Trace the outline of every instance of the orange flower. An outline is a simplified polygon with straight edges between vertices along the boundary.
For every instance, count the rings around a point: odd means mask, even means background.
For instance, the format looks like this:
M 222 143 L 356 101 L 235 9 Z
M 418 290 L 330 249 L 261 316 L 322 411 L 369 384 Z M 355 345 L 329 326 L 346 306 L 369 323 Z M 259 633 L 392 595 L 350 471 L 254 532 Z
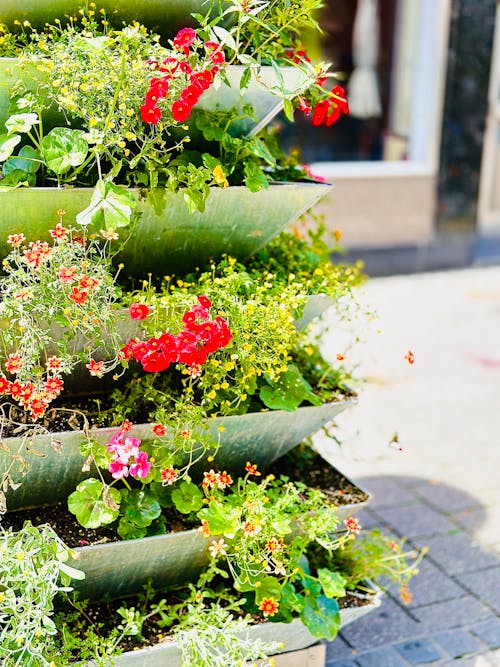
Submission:
M 67 229 L 62 226 L 62 224 L 58 223 L 55 228 L 54 230 L 49 230 L 49 232 L 54 239 L 58 239 L 60 240 L 65 238 L 67 234 Z
M 154 424 L 152 428 L 152 432 L 157 436 L 162 436 L 166 434 L 166 429 L 164 425 L 157 423 L 158 424 Z
M 340 353 L 337 353 L 336 357 L 338 361 L 342 361 L 345 360 L 345 356 Z
M 345 520 L 344 519 L 344 524 L 349 532 L 351 532 L 355 534 L 359 533 L 361 529 L 361 527 L 357 519 L 351 517 Z
M 246 463 L 245 467 L 248 474 L 256 476 L 260 476 L 261 474 L 257 469 L 257 464 L 251 464 L 250 462 L 246 462 Z
M 57 373 L 62 370 L 63 360 L 57 356 L 53 356 L 48 358 L 46 365 L 48 371 L 53 373 Z
M 279 604 L 272 598 L 263 598 L 259 604 L 259 608 L 263 613 L 264 617 L 272 616 L 276 614 L 279 608 Z
M 399 591 L 401 599 L 405 605 L 407 605 L 411 603 L 412 599 L 412 594 L 408 587 L 409 586 L 401 586 Z
M 268 550 L 272 553 L 277 553 L 283 550 L 283 540 L 280 538 L 271 538 L 266 542 L 266 546 Z
M 219 474 L 219 475 L 217 483 L 219 488 L 223 489 L 229 486 L 233 483 L 233 481 L 230 475 L 225 471 Z
M 413 365 L 415 360 L 415 358 L 414 353 L 410 350 L 409 349 L 404 358 L 409 363 L 407 364 Z
M 15 247 L 19 247 L 21 244 L 25 239 L 25 238 L 24 234 L 20 233 L 18 234 L 12 234 L 8 236 L 7 241 L 7 242 L 15 248 Z
M 205 536 L 210 536 L 211 533 L 210 532 L 209 522 L 206 520 L 202 520 L 202 524 L 200 528 L 200 529 Z
M 202 482 L 202 487 L 207 487 L 211 488 L 217 485 L 219 478 L 219 474 L 212 469 L 208 472 L 204 472 L 204 478 Z
M 12 353 L 8 355 L 8 359 L 5 365 L 6 370 L 11 373 L 16 374 L 22 370 L 23 365 L 23 361 L 19 353 Z
M 69 298 L 77 304 L 82 305 L 86 302 L 88 295 L 89 294 L 85 291 L 80 291 L 75 287 L 74 287 L 71 294 L 70 293 Z
M 90 359 L 89 363 L 85 365 L 87 366 L 91 376 L 102 377 L 104 369 L 104 361 L 95 361 L 94 359 Z
M 173 484 L 177 480 L 178 472 L 177 470 L 171 467 L 166 468 L 161 470 L 160 473 L 162 481 L 169 485 Z

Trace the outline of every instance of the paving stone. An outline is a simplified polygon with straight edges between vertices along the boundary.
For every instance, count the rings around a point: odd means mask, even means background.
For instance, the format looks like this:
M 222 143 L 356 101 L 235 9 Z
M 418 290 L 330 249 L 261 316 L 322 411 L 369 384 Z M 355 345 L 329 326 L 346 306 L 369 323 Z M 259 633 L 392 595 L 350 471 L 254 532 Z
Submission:
M 373 513 L 370 509 L 365 507 L 356 514 L 356 518 L 357 518 L 361 526 L 364 530 L 368 530 L 377 526 L 380 525 L 380 521 L 376 514 Z
M 393 647 L 412 665 L 418 665 L 435 661 L 443 657 L 442 653 L 431 640 L 425 638 L 406 642 L 399 644 L 397 644 Z
M 326 667 L 357 667 L 356 663 L 351 661 L 343 661 L 345 660 L 338 661 L 336 660 L 332 662 L 327 661 L 326 663 Z
M 491 506 L 467 510 L 454 515 L 452 519 L 460 524 L 466 530 L 474 536 L 479 541 L 487 545 L 494 544 L 500 542 L 500 503 Z
M 492 653 L 483 654 L 471 657 L 467 657 L 442 663 L 439 663 L 439 667 L 500 667 L 500 652 L 490 652 Z
M 452 658 L 457 658 L 481 652 L 485 649 L 476 638 L 471 635 L 467 630 L 453 630 L 451 631 L 443 632 L 433 636 L 432 639 L 440 645 Z
M 402 658 L 400 654 L 395 651 L 393 647 L 389 646 L 360 655 L 356 659 L 357 664 L 361 667 L 408 667 L 408 662 Z
M 457 533 L 429 538 L 411 539 L 418 547 L 428 546 L 429 552 L 426 557 L 439 565 L 449 574 L 455 574 L 474 571 L 484 568 L 496 566 L 499 562 L 499 557 L 476 542 L 471 540 L 470 536 L 461 531 Z
M 327 662 L 330 660 L 338 660 L 347 659 L 352 660 L 357 651 L 347 644 L 339 634 L 333 642 L 326 642 L 326 658 Z
M 435 507 L 439 510 L 446 513 L 451 513 L 473 507 L 481 506 L 482 499 L 470 495 L 462 490 L 439 481 L 427 480 L 417 485 L 414 490 L 418 496 Z
M 421 633 L 419 624 L 404 610 L 390 598 L 384 598 L 380 607 L 366 616 L 347 626 L 341 632 L 342 638 L 359 651 L 375 648 L 398 641 L 402 641 L 413 638 Z
M 476 625 L 471 628 L 471 631 L 485 644 L 491 649 L 495 649 L 500 648 L 500 618 L 492 618 L 487 621 Z
M 405 506 L 403 511 L 400 507 L 388 508 L 378 508 L 376 512 L 381 518 L 383 522 L 391 527 L 400 535 L 410 538 L 420 536 L 431 536 L 442 533 L 449 533 L 457 530 L 456 525 L 451 522 L 442 514 L 423 503 L 416 503 L 416 504 Z
M 412 609 L 412 613 L 420 623 L 420 632 L 452 629 L 458 627 L 463 627 L 475 622 L 493 617 L 492 612 L 483 604 L 478 600 L 472 596 L 468 595 L 458 599 L 433 604 Z
M 470 591 L 489 605 L 500 615 L 500 565 L 497 567 L 486 569 L 473 573 L 464 574 L 460 576 L 460 580 Z
M 370 507 L 399 506 L 413 503 L 418 501 L 418 498 L 400 483 L 399 480 L 388 477 L 366 477 L 359 481 L 363 487 L 374 496 L 370 499 Z
M 409 609 L 414 607 L 461 597 L 468 593 L 457 583 L 438 568 L 428 559 L 424 558 L 419 567 L 418 575 L 410 581 L 410 588 L 412 595 L 412 599 Z

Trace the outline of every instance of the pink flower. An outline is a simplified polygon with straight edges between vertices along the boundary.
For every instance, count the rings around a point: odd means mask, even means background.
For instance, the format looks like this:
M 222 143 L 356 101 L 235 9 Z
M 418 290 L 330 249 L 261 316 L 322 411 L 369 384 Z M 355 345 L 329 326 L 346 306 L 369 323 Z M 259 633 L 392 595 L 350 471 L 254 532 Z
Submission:
M 128 476 L 129 472 L 127 465 L 126 465 L 118 459 L 111 462 L 108 469 L 114 479 L 121 479 Z
M 55 228 L 54 230 L 49 230 L 50 235 L 55 239 L 61 240 L 67 237 L 67 229 L 63 227 L 63 225 L 59 223 L 58 223 Z
M 130 317 L 134 320 L 144 320 L 147 316 L 149 314 L 149 310 L 148 306 L 144 304 L 134 303 L 129 307 L 129 311 Z
M 104 368 L 104 361 L 95 361 L 94 359 L 90 359 L 89 363 L 85 365 L 89 371 L 91 376 L 99 377 L 99 378 L 103 376 Z
M 14 247 L 19 247 L 21 244 L 25 239 L 25 235 L 21 233 L 17 234 L 10 234 L 7 239 L 7 242 Z
M 145 478 L 149 473 L 152 464 L 148 460 L 148 456 L 146 452 L 140 451 L 135 457 L 135 464 L 130 465 L 129 472 L 131 476 L 141 478 Z

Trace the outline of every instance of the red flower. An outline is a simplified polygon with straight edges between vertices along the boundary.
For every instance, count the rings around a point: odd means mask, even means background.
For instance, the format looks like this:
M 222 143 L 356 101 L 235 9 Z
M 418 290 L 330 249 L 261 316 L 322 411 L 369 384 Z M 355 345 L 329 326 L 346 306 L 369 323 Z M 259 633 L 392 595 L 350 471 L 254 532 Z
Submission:
M 164 97 L 168 94 L 169 86 L 167 77 L 157 78 L 150 79 L 150 85 L 149 89 L 148 94 L 156 94 L 158 98 Z
M 9 390 L 10 395 L 16 400 L 22 397 L 23 389 L 23 387 L 20 382 L 16 380 L 15 382 L 10 383 Z
M 199 87 L 194 85 L 191 85 L 182 91 L 181 96 L 181 100 L 187 105 L 191 108 L 198 102 L 199 98 L 203 91 Z
M 24 234 L 20 233 L 18 234 L 14 234 L 8 235 L 7 242 L 15 248 L 15 247 L 19 247 L 25 239 L 25 238 Z
M 8 381 L 5 377 L 1 376 L 0 377 L 0 394 L 7 393 L 9 393 L 10 389 L 10 381 Z
M 94 359 L 90 359 L 89 363 L 85 365 L 87 366 L 91 376 L 102 377 L 104 369 L 104 361 L 95 361 Z
M 212 82 L 213 78 L 212 73 L 208 70 L 205 70 L 191 74 L 190 79 L 191 83 L 195 86 L 200 88 L 203 91 L 207 90 L 210 86 Z
M 177 34 L 173 41 L 174 48 L 183 48 L 188 47 L 193 44 L 196 37 L 196 32 L 191 28 L 182 28 Z
M 88 295 L 89 294 L 85 291 L 80 291 L 75 286 L 72 290 L 72 292 L 69 296 L 69 298 L 77 304 L 82 305 L 86 302 Z
M 143 121 L 152 124 L 157 125 L 162 116 L 162 113 L 158 106 L 152 106 L 147 103 L 140 107 L 140 114 Z
M 129 307 L 129 311 L 130 317 L 134 320 L 144 320 L 147 316 L 149 314 L 149 310 L 148 306 L 144 304 L 134 303 Z
M 192 107 L 185 102 L 182 99 L 177 101 L 172 104 L 172 110 L 171 108 L 173 119 L 178 122 L 184 122 L 189 116 L 191 112 Z
M 6 370 L 11 373 L 16 374 L 21 371 L 23 365 L 23 361 L 19 353 L 11 353 L 8 357 L 7 363 L 5 365 Z
M 248 474 L 256 476 L 260 476 L 261 474 L 257 469 L 257 464 L 251 464 L 250 462 L 246 462 L 245 468 Z
M 272 598 L 263 598 L 259 604 L 259 608 L 263 613 L 265 617 L 274 615 L 278 612 L 279 604 Z
M 312 122 L 314 126 L 319 126 L 324 122 L 329 106 L 329 100 L 322 100 L 317 103 L 314 109 Z
M 207 309 L 211 307 L 212 303 L 209 298 L 205 295 L 200 295 L 197 297 L 198 301 L 203 308 Z
M 345 520 L 344 519 L 344 524 L 349 532 L 356 534 L 360 531 L 361 527 L 357 519 L 351 517 Z
M 58 271 L 58 275 L 59 279 L 62 283 L 71 283 L 75 281 L 76 277 L 77 269 L 74 267 L 68 268 L 61 266 Z
M 164 425 L 158 423 L 153 425 L 152 430 L 154 434 L 158 436 L 162 436 L 166 434 L 166 429 Z
M 50 377 L 45 383 L 44 388 L 51 394 L 56 395 L 60 393 L 63 388 L 63 382 L 60 378 L 56 377 Z
M 67 229 L 63 227 L 60 223 L 58 223 L 55 228 L 54 230 L 49 230 L 49 232 L 54 239 L 58 239 L 60 240 L 65 238 L 67 234 Z
M 178 473 L 178 471 L 173 468 L 166 468 L 162 470 L 161 469 L 160 473 L 162 481 L 169 485 L 173 484 L 177 479 Z

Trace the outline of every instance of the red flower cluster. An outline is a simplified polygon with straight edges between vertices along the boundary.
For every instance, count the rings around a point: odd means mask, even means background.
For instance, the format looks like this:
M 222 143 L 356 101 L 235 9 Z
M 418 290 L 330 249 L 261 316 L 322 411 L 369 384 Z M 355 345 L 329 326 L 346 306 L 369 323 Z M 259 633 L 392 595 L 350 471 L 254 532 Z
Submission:
M 172 83 L 175 82 L 178 88 L 182 77 L 187 80 L 187 85 L 182 88 L 179 97 L 172 102 L 170 110 L 174 122 L 184 122 L 190 116 L 192 109 L 202 95 L 210 86 L 219 68 L 226 60 L 220 44 L 209 41 L 204 44 L 207 68 L 195 72 L 187 60 L 192 55 L 190 49 L 196 38 L 196 31 L 190 28 L 182 28 L 173 40 L 174 49 L 178 51 L 178 55 L 168 57 L 160 63 L 154 60 L 148 61 L 150 67 L 158 72 L 158 76 L 152 77 L 145 99 L 145 103 L 140 108 L 141 119 L 145 122 L 151 124 L 157 124 L 162 117 L 163 113 L 158 104 L 162 99 L 167 98 Z
M 141 364 L 146 372 L 156 372 L 165 370 L 173 363 L 179 363 L 186 364 L 194 375 L 198 374 L 201 367 L 205 362 L 209 354 L 227 345 L 232 337 L 226 321 L 220 316 L 210 320 L 208 309 L 211 305 L 210 300 L 204 295 L 198 297 L 198 303 L 183 315 L 184 328 L 176 335 L 166 332 L 157 338 L 153 337 L 147 341 L 130 340 L 121 350 L 122 358 L 126 360 L 132 358 Z
M 330 126 L 339 119 L 342 113 L 347 114 L 349 111 L 344 89 L 340 85 L 336 85 L 331 92 L 330 98 L 318 102 L 314 108 L 312 121 L 313 125 L 318 126 L 324 123 L 326 126 Z
M 43 416 L 50 402 L 54 400 L 63 390 L 63 380 L 56 374 L 48 376 L 47 380 L 37 387 L 30 382 L 22 383 L 18 380 L 10 381 L 2 375 L 0 375 L 0 395 L 8 395 L 28 411 L 33 419 L 37 419 Z M 11 353 L 5 366 L 7 371 L 16 374 L 21 370 L 23 363 L 18 353 Z M 49 372 L 52 372 L 48 366 Z

